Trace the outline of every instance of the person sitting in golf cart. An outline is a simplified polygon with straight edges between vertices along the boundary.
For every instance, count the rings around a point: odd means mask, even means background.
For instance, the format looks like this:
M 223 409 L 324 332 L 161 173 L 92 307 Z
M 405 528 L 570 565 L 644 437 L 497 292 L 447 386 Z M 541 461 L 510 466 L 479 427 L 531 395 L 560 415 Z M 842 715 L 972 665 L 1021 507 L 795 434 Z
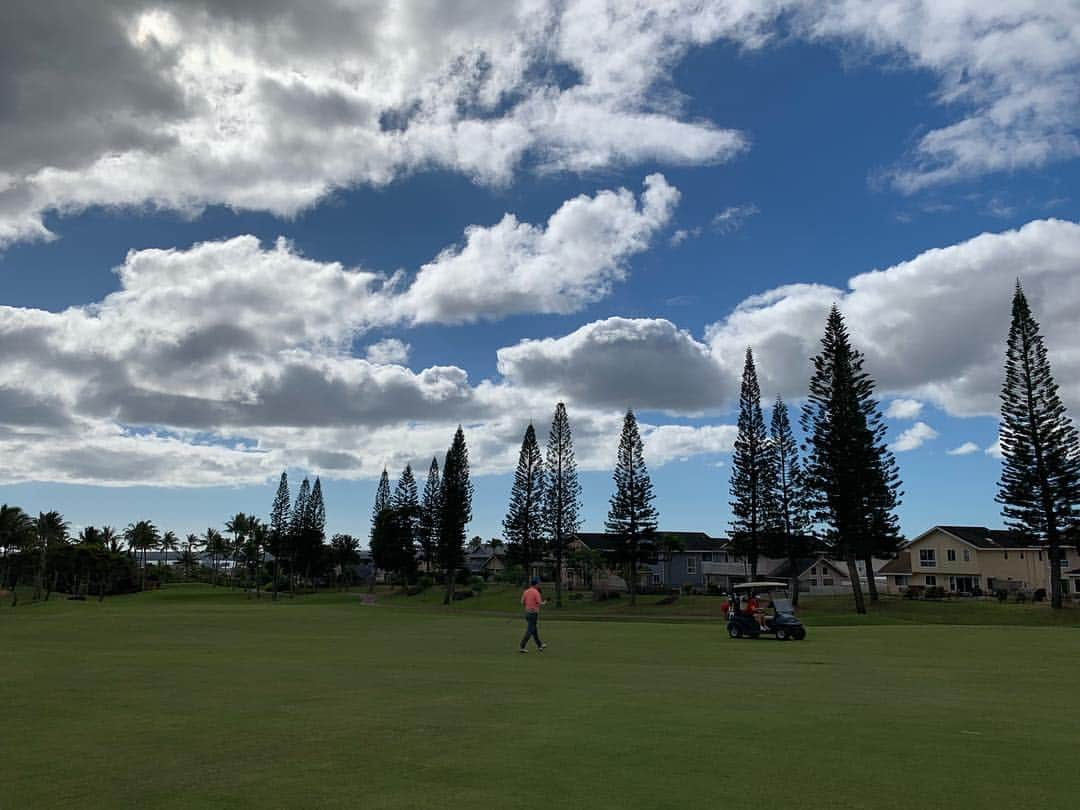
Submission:
M 756 596 L 753 592 L 750 592 L 745 604 L 744 613 L 754 619 L 762 631 L 767 632 L 768 629 L 765 623 L 764 613 Z

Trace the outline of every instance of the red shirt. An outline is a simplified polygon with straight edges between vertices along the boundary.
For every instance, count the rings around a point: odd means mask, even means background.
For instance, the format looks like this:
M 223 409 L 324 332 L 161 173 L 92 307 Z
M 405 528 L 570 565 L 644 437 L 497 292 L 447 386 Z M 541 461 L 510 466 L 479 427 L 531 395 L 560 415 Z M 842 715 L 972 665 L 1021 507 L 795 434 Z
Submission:
M 757 598 L 751 597 L 747 600 L 746 607 L 746 612 L 752 613 L 759 610 L 759 604 Z
M 540 592 L 535 586 L 531 586 L 522 593 L 521 602 L 525 607 L 527 613 L 538 613 L 542 602 L 542 597 Z

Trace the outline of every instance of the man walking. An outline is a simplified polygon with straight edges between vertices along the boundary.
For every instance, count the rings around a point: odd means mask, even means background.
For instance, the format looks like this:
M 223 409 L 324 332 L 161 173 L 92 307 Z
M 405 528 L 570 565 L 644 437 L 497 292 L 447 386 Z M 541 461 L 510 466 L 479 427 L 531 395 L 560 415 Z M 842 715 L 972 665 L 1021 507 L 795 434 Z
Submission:
M 519 653 L 527 653 L 527 644 L 530 638 L 534 639 L 538 651 L 543 651 L 547 646 L 541 642 L 538 632 L 537 626 L 540 607 L 545 603 L 538 588 L 540 579 L 534 576 L 530 585 L 522 594 L 521 603 L 525 607 L 526 632 L 520 644 Z

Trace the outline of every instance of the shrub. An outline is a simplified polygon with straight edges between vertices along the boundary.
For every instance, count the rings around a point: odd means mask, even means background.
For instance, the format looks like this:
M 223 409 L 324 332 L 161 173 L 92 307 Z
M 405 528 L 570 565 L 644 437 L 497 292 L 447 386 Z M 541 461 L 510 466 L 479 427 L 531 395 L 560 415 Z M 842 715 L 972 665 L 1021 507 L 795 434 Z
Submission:
M 472 590 L 460 590 L 454 592 L 453 599 L 455 601 L 459 601 L 470 598 L 474 595 Z
M 474 576 L 470 578 L 469 583 L 470 588 L 475 592 L 482 592 L 487 586 L 486 580 L 479 576 Z
M 673 594 L 660 600 L 655 604 L 660 605 L 669 605 L 673 604 L 678 600 L 679 596 L 675 594 Z
M 904 592 L 904 599 L 913 599 L 922 597 L 925 590 L 924 586 L 916 585 L 910 585 Z
M 995 596 L 999 602 L 1003 603 L 1007 601 L 1008 597 L 1008 591 L 1005 589 L 999 589 L 994 592 Z
M 925 596 L 926 599 L 943 599 L 946 595 L 944 588 L 940 586 L 926 587 Z
M 584 594 L 580 592 L 573 592 L 569 594 L 569 598 L 571 601 L 575 601 L 584 599 Z
M 433 587 L 435 583 L 434 578 L 429 575 L 423 575 L 418 578 L 416 585 L 421 591 L 426 590 Z
M 1022 591 L 1017 591 L 1016 596 L 1016 603 L 1023 603 L 1027 601 L 1027 595 Z
M 1032 599 L 1033 602 L 1041 602 L 1045 600 L 1047 594 L 1045 588 L 1040 588 L 1035 590 Z

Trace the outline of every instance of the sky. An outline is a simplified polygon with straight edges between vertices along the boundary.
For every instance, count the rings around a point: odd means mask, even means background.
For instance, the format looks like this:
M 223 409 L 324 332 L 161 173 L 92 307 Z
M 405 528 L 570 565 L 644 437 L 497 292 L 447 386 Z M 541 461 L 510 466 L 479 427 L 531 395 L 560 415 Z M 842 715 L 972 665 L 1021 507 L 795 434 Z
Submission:
M 499 536 L 522 434 L 531 420 L 543 445 L 556 402 L 566 402 L 581 472 L 585 530 L 602 529 L 623 412 L 633 407 L 641 425 L 662 528 L 724 534 L 730 522 L 728 479 L 743 353 L 753 348 L 767 408 L 778 394 L 798 411 L 829 306 L 838 304 L 874 378 L 903 481 L 902 530 L 911 538 L 937 523 L 998 526 L 996 417 L 1011 293 L 1020 278 L 1044 333 L 1067 407 L 1080 413 L 1080 12 L 1076 2 L 722 1 L 428 3 L 208 0 L 197 2 L 10 0 L 0 10 L 0 502 L 63 513 L 73 526 L 122 526 L 144 517 L 181 535 L 219 526 L 238 510 L 266 517 L 283 469 L 295 490 L 303 476 L 321 476 L 330 531 L 366 537 L 377 476 L 412 465 L 420 480 L 463 424 L 476 488 L 471 534 Z

